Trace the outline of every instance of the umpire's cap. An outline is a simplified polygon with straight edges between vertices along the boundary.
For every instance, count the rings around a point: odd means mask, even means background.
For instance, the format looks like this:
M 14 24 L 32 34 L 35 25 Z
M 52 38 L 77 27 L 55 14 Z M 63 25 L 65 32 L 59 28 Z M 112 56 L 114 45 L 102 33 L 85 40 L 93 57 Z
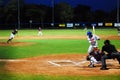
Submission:
M 110 40 L 106 40 L 105 39 L 104 44 L 110 44 Z

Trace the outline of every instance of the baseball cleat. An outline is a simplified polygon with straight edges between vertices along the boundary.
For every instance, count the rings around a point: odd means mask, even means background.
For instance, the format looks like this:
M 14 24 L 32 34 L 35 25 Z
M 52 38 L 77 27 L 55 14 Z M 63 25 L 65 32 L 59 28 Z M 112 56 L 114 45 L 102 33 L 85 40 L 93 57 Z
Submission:
M 100 70 L 107 70 L 109 69 L 105 67 L 101 67 Z

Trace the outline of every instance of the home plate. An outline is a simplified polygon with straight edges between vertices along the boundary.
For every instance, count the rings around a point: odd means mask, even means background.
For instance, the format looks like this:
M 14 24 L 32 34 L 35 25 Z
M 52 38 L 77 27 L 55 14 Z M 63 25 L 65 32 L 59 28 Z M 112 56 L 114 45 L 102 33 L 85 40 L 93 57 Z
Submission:
M 80 66 L 82 64 L 86 63 L 87 61 L 76 62 L 71 60 L 51 60 L 53 61 L 49 61 L 47 62 L 55 66 L 60 66 L 58 67 L 63 66 Z

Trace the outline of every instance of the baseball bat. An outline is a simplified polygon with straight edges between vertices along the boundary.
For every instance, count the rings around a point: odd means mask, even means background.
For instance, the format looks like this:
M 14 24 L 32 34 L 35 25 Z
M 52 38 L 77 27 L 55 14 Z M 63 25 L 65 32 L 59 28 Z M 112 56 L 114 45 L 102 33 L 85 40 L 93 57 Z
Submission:
M 93 27 L 93 34 L 95 34 L 95 26 L 93 25 L 92 29 Z

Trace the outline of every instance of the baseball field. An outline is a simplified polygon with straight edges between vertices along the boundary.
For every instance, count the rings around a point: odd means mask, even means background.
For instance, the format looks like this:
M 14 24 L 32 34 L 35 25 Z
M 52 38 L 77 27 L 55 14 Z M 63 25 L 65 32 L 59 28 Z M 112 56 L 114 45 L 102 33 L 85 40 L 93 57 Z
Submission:
M 82 29 L 56 29 L 42 30 L 43 34 L 42 36 L 38 36 L 38 30 L 33 30 L 18 30 L 18 33 L 12 41 L 12 42 L 8 44 L 6 43 L 9 37 L 12 30 L 0 30 L 0 80 L 120 80 L 120 65 L 119 65 L 117 60 L 107 60 L 107 65 L 109 69 L 110 70 L 100 70 L 101 64 L 96 64 L 94 68 L 88 68 L 89 62 L 90 61 L 86 61 L 87 52 L 89 45 L 88 41 L 87 40 L 86 31 Z M 95 34 L 99 36 L 100 36 L 101 39 L 97 42 L 100 50 L 103 45 L 104 40 L 108 39 L 112 42 L 111 43 L 115 45 L 118 51 L 120 51 L 120 36 L 118 36 L 118 33 L 116 28 L 111 28 L 113 29 L 95 29 Z M 88 30 L 92 31 L 92 28 Z

